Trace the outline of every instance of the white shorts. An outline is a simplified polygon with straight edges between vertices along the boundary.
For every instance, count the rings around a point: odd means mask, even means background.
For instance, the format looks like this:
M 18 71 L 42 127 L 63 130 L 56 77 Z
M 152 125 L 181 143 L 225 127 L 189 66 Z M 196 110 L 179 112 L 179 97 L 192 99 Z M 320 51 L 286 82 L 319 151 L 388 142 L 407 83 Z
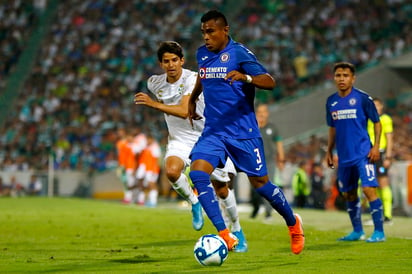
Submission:
M 165 155 L 165 159 L 171 156 L 175 156 L 183 160 L 185 167 L 190 166 L 191 161 L 189 157 L 192 147 L 175 140 L 171 140 L 173 141 L 169 141 Z M 226 164 L 223 168 L 216 168 L 211 175 L 211 180 L 216 180 L 222 182 L 229 182 L 230 180 L 228 173 L 237 174 L 236 170 L 232 161 L 228 157 Z
M 159 178 L 159 174 L 155 172 L 151 171 L 147 171 L 145 165 L 143 164 L 141 164 L 136 172 L 136 178 L 139 180 L 143 180 L 143 186 L 146 187 L 152 182 L 157 182 L 158 178 Z
M 175 156 L 183 160 L 185 167 L 189 166 L 191 162 L 189 158 L 189 157 L 192 147 L 175 140 L 172 140 L 168 143 L 165 155 L 165 159 L 166 159 L 171 156 Z
M 211 175 L 211 180 L 214 180 L 222 182 L 229 182 L 230 180 L 229 173 L 231 173 L 235 175 L 237 175 L 237 173 L 233 163 L 230 158 L 227 158 L 227 160 L 225 166 L 222 168 L 216 168 Z

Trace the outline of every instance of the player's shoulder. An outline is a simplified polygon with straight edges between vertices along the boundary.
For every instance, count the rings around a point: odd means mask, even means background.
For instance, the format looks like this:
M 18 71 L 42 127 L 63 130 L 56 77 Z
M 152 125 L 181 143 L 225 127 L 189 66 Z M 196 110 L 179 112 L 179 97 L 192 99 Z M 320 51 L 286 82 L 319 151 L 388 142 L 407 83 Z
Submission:
M 231 42 L 229 46 L 229 48 L 233 50 L 237 53 L 240 54 L 249 55 L 255 57 L 255 55 L 248 47 L 241 43 L 233 40 L 231 40 Z
M 381 122 L 384 123 L 392 123 L 392 119 L 391 116 L 385 113 L 381 115 L 380 118 Z
M 368 100 L 373 102 L 373 98 L 365 91 L 358 88 L 353 88 L 353 93 L 354 91 L 357 95 L 358 96 L 363 99 Z
M 185 78 L 193 77 L 197 77 L 197 73 L 198 72 L 187 69 L 183 68 L 182 71 L 182 77 L 187 77 Z
M 326 103 L 327 101 L 327 105 L 330 101 L 335 100 L 336 100 L 337 95 L 338 97 L 338 92 L 335 92 L 331 94 L 327 97 Z
M 147 81 L 148 87 L 150 89 L 155 88 L 162 85 L 166 82 L 166 73 L 158 75 L 153 75 L 149 77 Z

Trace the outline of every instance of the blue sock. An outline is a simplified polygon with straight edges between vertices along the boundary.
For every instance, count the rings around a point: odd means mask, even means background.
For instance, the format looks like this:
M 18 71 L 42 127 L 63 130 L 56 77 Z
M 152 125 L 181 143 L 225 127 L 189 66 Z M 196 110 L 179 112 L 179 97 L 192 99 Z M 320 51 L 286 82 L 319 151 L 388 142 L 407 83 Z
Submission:
M 375 227 L 375 231 L 378 231 L 383 232 L 383 212 L 382 207 L 383 209 L 382 203 L 380 199 L 377 199 L 369 203 L 370 207 L 370 211 L 373 221 Z
M 353 228 L 355 232 L 363 232 L 363 229 L 361 219 L 361 207 L 360 200 L 358 197 L 356 201 L 350 202 L 349 201 L 345 204 L 347 204 L 347 211 L 349 215 Z
M 202 206 L 208 217 L 216 228 L 218 232 L 219 231 L 226 229 L 226 226 L 220 210 L 219 204 L 213 186 L 210 181 L 210 175 L 205 172 L 196 170 L 194 171 L 190 171 L 189 175 L 198 193 L 198 199 Z
M 256 188 L 256 191 L 269 202 L 272 206 L 285 220 L 288 226 L 292 226 L 296 224 L 296 219 L 291 208 L 284 195 L 281 189 L 269 181 L 269 182 L 262 186 L 263 187 Z

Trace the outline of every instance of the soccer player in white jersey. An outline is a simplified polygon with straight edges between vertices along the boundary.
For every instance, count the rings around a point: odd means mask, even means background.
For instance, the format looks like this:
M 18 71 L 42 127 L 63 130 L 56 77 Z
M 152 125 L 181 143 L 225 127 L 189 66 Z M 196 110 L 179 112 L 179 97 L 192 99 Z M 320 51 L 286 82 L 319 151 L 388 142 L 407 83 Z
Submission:
M 166 72 L 160 75 L 153 75 L 148 80 L 148 88 L 155 96 L 157 101 L 153 100 L 148 94 L 141 92 L 137 93 L 134 100 L 136 104 L 145 105 L 163 112 L 168 127 L 169 137 L 165 159 L 166 174 L 172 186 L 181 196 L 192 204 L 193 226 L 195 230 L 200 230 L 203 225 L 203 220 L 202 209 L 198 199 L 189 183 L 187 175 L 183 172 L 190 163 L 189 155 L 193 146 L 197 141 L 204 127 L 204 119 L 194 121 L 193 128 L 188 118 L 188 101 L 196 81 L 197 77 L 197 73 L 183 68 L 184 60 L 183 50 L 179 44 L 173 41 L 168 41 L 160 44 L 157 53 L 160 66 Z M 223 201 L 224 208 L 232 223 L 231 231 L 239 238 L 239 243 L 234 251 L 239 252 L 247 252 L 247 244 L 242 230 L 239 221 L 235 197 L 232 190 L 229 189 L 227 183 L 229 180 L 228 172 L 236 174 L 232 161 L 228 160 L 228 165 L 223 169 L 216 169 L 212 176 L 212 182 L 218 197 Z M 203 114 L 204 104 L 202 96 L 197 105 L 197 110 L 199 114 Z

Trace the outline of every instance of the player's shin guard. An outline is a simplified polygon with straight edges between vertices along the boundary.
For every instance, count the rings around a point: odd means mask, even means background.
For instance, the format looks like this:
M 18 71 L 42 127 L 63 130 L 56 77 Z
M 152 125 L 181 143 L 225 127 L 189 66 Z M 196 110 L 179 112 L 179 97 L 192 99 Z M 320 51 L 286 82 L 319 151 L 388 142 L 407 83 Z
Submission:
M 259 188 L 256 188 L 256 191 L 267 200 L 269 201 L 272 206 L 285 220 L 288 226 L 292 226 L 295 225 L 296 221 L 294 214 L 281 189 L 269 181 L 269 182 Z
M 191 187 L 185 174 L 183 172 L 175 183 L 170 182 L 174 190 L 183 198 L 188 201 L 192 204 L 195 204 L 199 201 L 193 191 L 192 187 Z
M 230 221 L 232 225 L 232 231 L 238 231 L 242 228 L 240 226 L 236 200 L 235 196 L 232 190 L 228 189 L 228 195 L 225 199 L 221 199 L 225 207 L 225 209 L 230 219 Z
M 383 232 L 383 218 L 382 207 L 382 203 L 380 199 L 377 199 L 369 203 L 370 205 L 370 210 L 373 222 L 375 227 L 375 231 L 379 231 Z
M 363 230 L 361 219 L 361 205 L 360 200 L 358 197 L 357 200 L 351 202 L 347 202 L 347 211 L 349 215 L 353 228 L 355 232 L 362 232 Z
M 194 185 L 197 190 L 198 194 L 198 199 L 207 215 L 211 221 L 218 231 L 222 231 L 222 230 L 226 229 L 226 226 L 220 210 L 218 201 L 213 187 L 210 181 L 210 175 L 205 172 L 196 170 L 190 172 L 189 175 L 194 184 Z

